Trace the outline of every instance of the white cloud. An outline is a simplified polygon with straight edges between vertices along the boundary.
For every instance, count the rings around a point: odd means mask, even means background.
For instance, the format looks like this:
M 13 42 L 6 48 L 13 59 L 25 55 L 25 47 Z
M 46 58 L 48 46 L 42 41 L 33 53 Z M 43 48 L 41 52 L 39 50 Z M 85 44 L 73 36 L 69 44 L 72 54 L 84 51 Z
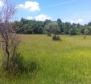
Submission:
M 1 8 L 4 4 L 2 0 L 0 0 L 0 6 Z
M 27 16 L 26 19 L 31 20 L 33 20 L 35 18 L 31 16 Z
M 70 20 L 71 23 L 77 23 L 84 24 L 84 20 L 81 18 L 76 19 Z
M 40 14 L 40 15 L 33 17 L 29 16 L 25 18 L 29 20 L 30 20 L 43 21 L 44 21 L 48 19 L 48 20 L 52 20 L 52 17 L 49 16 L 44 14 Z
M 44 14 L 41 14 L 37 16 L 34 18 L 38 21 L 45 21 L 47 19 L 51 20 L 53 18 L 49 16 Z
M 78 19 L 77 19 L 76 23 L 82 23 L 83 21 L 84 20 L 80 18 Z
M 18 8 L 22 8 L 28 10 L 32 12 L 39 11 L 40 10 L 40 6 L 38 2 L 34 1 L 27 1 L 23 4 L 20 4 L 16 7 Z
M 63 21 L 67 22 L 76 23 L 84 24 L 85 23 L 85 19 L 84 18 L 76 17 L 78 18 L 74 17 L 76 18 L 73 17 L 71 18 L 67 18 Z

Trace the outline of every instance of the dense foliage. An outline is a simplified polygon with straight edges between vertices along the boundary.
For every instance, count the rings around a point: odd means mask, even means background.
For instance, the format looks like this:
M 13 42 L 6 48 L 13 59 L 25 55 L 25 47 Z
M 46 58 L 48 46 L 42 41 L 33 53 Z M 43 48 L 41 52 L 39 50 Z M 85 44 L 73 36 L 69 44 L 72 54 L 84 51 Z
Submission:
M 75 23 L 71 24 L 70 22 L 62 22 L 61 19 L 57 19 L 57 21 L 45 20 L 47 21 L 42 21 L 28 20 L 23 18 L 19 21 L 15 21 L 14 23 L 14 27 L 16 28 L 17 33 L 24 34 L 41 34 L 50 33 L 54 33 L 55 30 L 57 34 L 65 34 L 74 35 L 78 35 L 82 34 L 80 35 L 85 34 L 90 35 L 91 33 L 91 22 L 87 23 L 89 24 L 84 25 L 78 24 L 80 23 L 76 24 Z M 55 28 L 53 27 L 55 23 L 58 25 L 58 28 Z M 51 23 L 51 27 L 50 25 Z

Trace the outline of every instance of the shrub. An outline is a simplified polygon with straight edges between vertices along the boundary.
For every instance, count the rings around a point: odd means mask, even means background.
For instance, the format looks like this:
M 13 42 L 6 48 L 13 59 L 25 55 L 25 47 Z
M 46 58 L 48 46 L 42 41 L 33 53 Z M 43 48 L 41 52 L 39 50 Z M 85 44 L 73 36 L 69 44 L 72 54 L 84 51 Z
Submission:
M 60 40 L 60 36 L 56 35 L 55 36 L 54 34 L 52 39 L 56 41 Z
M 48 32 L 47 35 L 50 36 L 51 36 L 51 33 Z
M 85 40 L 87 37 L 87 35 L 84 35 L 83 39 Z
M 28 61 L 25 61 L 23 57 L 20 53 L 17 53 L 17 56 L 14 57 L 10 59 L 9 68 L 8 74 L 9 73 L 10 74 L 14 74 L 15 75 L 25 73 L 25 74 L 30 72 L 31 73 L 36 73 L 37 72 L 39 68 L 39 64 L 35 61 L 30 61 L 32 60 Z M 7 62 L 5 61 L 4 60 L 2 67 L 3 65 L 3 70 L 7 71 L 5 66 Z
M 23 72 L 24 68 L 24 62 L 23 55 L 22 57 L 20 53 L 17 53 L 16 56 L 11 57 L 9 60 L 9 68 L 10 69 L 6 70 L 7 68 L 6 69 L 7 62 L 5 61 L 3 61 L 3 65 L 2 65 L 4 70 L 7 71 L 10 73 L 14 73 L 14 74 L 18 73 Z
M 29 61 L 31 62 L 26 62 L 24 66 L 24 72 L 26 73 L 31 72 L 29 73 L 34 73 L 38 71 L 39 67 L 39 64 L 35 61 Z

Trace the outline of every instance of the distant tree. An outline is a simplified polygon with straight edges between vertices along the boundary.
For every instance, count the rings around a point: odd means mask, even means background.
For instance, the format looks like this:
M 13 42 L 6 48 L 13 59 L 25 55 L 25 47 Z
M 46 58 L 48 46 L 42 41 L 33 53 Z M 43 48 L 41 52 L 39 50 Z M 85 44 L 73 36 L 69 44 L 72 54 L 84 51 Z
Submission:
M 43 34 L 48 33 L 49 37 L 50 35 L 52 30 L 50 28 L 49 30 L 47 26 L 51 23 L 54 23 L 55 25 L 55 21 L 58 25 L 58 32 L 56 33 L 61 34 L 70 34 L 71 35 L 72 34 L 77 35 L 82 34 L 83 36 L 84 32 L 84 27 L 88 27 L 87 28 L 89 32 L 88 34 L 91 35 L 91 22 L 87 23 L 89 24 L 83 25 L 74 23 L 72 24 L 69 22 L 62 22 L 61 19 L 57 19 L 57 21 L 45 20 L 47 21 L 42 21 L 28 20 L 23 18 L 19 21 L 15 21 L 14 24 L 15 24 L 17 33 L 30 34 Z
M 70 30 L 72 26 L 71 25 L 69 22 L 67 22 L 63 24 L 63 30 L 64 34 L 69 34 L 69 30 Z
M 39 21 L 38 22 L 34 22 L 36 23 L 32 26 L 33 30 L 33 33 L 36 34 L 43 34 L 44 24 L 43 22 Z
M 63 32 L 63 24 L 61 20 L 62 19 L 57 19 L 58 26 L 60 30 L 61 35 Z
M 70 28 L 69 30 L 69 34 L 72 35 L 80 35 L 81 33 L 81 26 L 82 25 L 73 23 Z
M 72 28 L 69 30 L 69 34 L 72 35 L 78 35 L 79 32 L 78 29 Z
M 44 26 L 50 23 L 51 22 L 53 21 L 50 20 L 45 20 L 44 22 Z
M 45 30 L 48 34 L 48 32 L 52 34 L 58 34 L 59 30 L 58 24 L 55 22 L 50 22 L 49 24 L 45 25 Z
M 86 25 L 91 26 L 91 22 L 90 22 Z
M 50 22 L 50 23 L 45 26 L 45 27 L 47 34 L 50 34 L 48 33 L 53 34 L 53 40 L 59 40 L 59 35 L 58 37 L 59 31 L 58 23 L 56 22 Z
M 84 38 L 85 40 L 89 32 L 87 28 L 84 28 Z

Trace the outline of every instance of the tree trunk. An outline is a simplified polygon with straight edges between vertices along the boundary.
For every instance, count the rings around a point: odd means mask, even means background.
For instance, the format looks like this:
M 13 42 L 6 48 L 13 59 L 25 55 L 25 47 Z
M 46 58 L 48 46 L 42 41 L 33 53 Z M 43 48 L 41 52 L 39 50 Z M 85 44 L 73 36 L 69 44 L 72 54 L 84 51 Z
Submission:
M 5 49 L 7 57 L 6 63 L 7 62 L 6 68 L 9 72 L 9 63 L 10 55 L 8 47 L 9 47 L 8 44 L 8 42 L 6 42 L 6 46 Z

